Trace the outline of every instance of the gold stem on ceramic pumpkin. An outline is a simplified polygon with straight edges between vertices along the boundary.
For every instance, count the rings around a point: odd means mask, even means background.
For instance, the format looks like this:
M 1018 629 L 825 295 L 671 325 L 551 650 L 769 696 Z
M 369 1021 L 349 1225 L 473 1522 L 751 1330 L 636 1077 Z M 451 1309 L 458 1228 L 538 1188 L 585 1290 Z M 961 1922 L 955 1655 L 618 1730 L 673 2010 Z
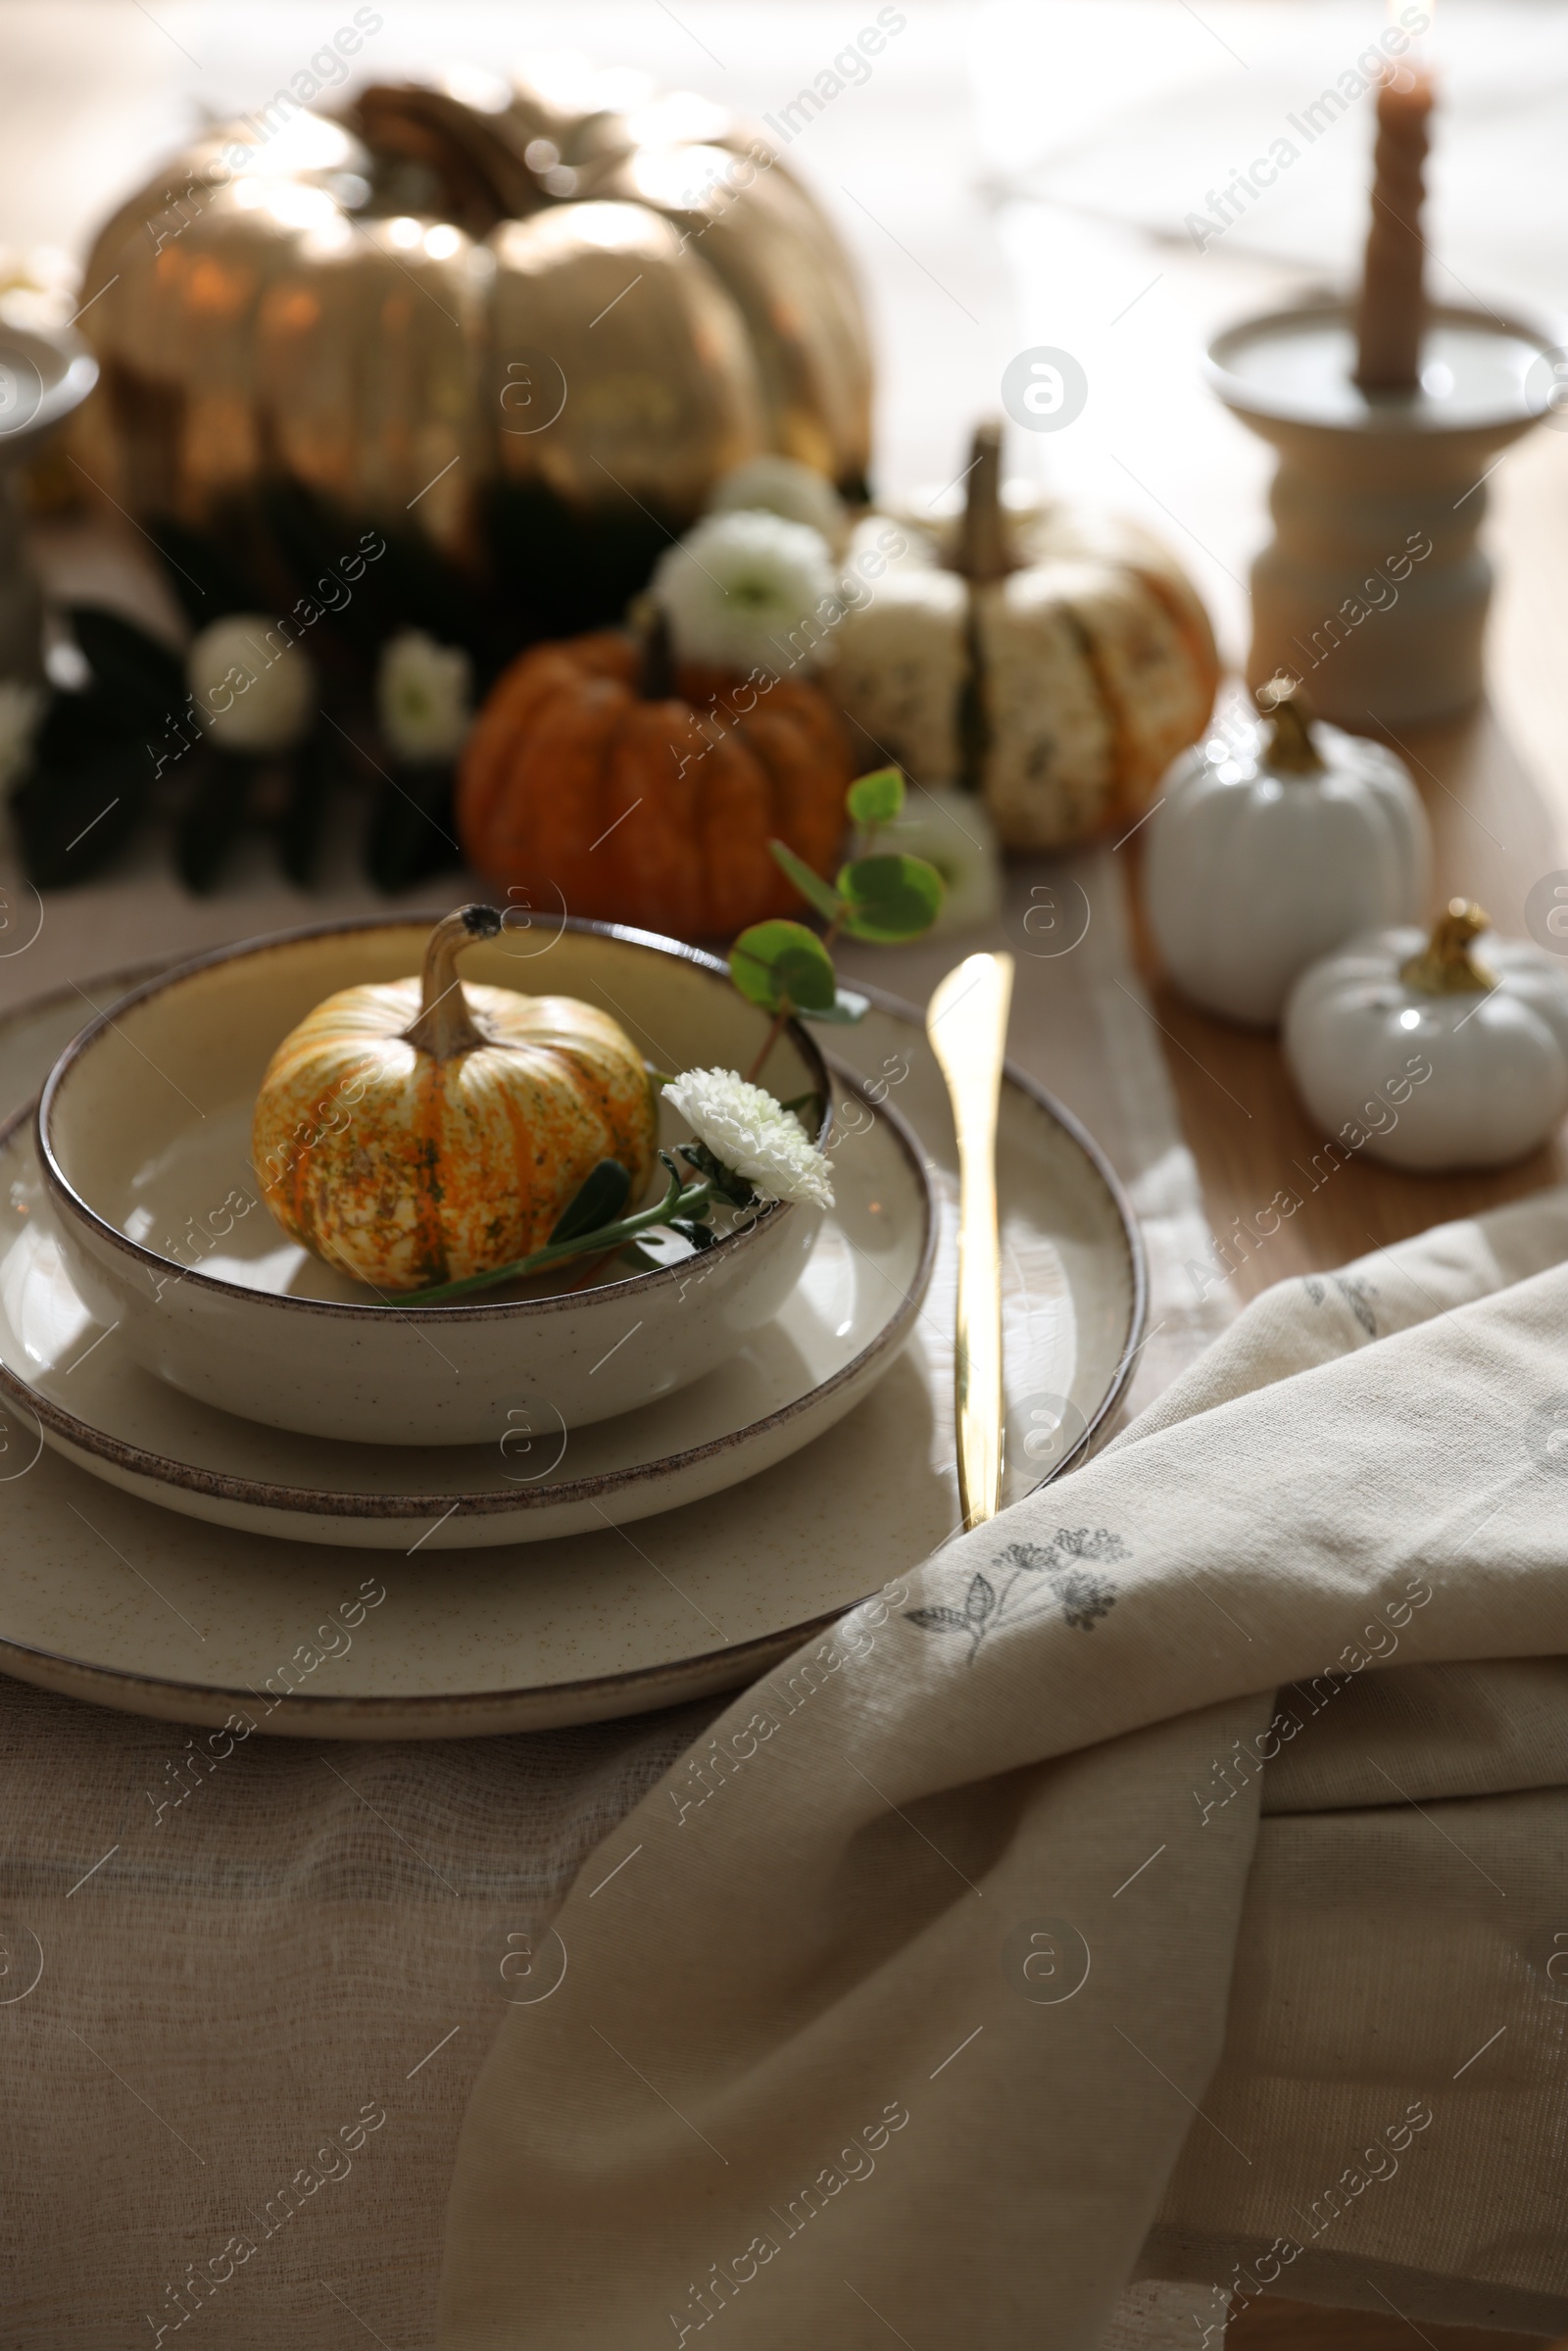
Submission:
M 1469 953 L 1472 942 L 1493 926 L 1480 905 L 1457 898 L 1451 900 L 1436 924 L 1426 947 L 1400 966 L 1399 977 L 1409 986 L 1428 994 L 1486 994 L 1498 985 L 1495 976 Z
M 1326 764 L 1317 749 L 1310 732 L 1311 707 L 1298 681 L 1282 671 L 1256 692 L 1257 708 L 1271 722 L 1268 758 L 1272 769 L 1287 774 L 1322 773 Z
M 438 1060 L 447 1060 L 489 1041 L 471 1017 L 457 971 L 456 958 L 460 952 L 479 939 L 496 937 L 502 927 L 502 916 L 492 907 L 471 904 L 449 914 L 434 926 L 426 945 L 422 971 L 420 1010 L 405 1034 L 410 1043 Z
M 972 584 L 983 585 L 1002 578 L 1012 569 L 1002 499 L 1002 427 L 999 421 L 987 420 L 976 427 L 971 446 L 971 463 L 966 478 L 965 505 L 953 567 Z

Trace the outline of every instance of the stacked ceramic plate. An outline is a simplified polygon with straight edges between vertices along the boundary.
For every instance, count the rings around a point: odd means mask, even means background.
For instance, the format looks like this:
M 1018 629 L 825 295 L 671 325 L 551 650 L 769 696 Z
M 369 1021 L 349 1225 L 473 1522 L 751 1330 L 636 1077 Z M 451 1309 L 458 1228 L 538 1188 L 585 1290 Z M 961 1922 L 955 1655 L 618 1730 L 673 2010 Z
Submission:
M 857 1066 L 825 1069 L 805 1031 L 787 1031 L 768 1075 L 780 1096 L 823 1096 L 836 1203 L 825 1213 L 782 1205 L 704 1252 L 546 1297 L 515 1289 L 424 1307 L 368 1293 L 297 1248 L 271 1219 L 249 1161 L 250 1117 L 265 1065 L 285 1031 L 335 989 L 416 971 L 429 923 L 402 917 L 296 933 L 87 993 L 97 1016 L 80 1033 L 81 992 L 16 1014 L 0 1030 L 0 1101 L 16 1107 L 0 1138 L 0 1665 L 43 1685 L 172 1719 L 322 1736 L 448 1736 L 596 1719 L 736 1687 L 949 1537 L 957 1521 L 952 1435 L 953 1136 L 918 1016 L 883 1000 L 858 1028 L 833 1032 Z M 1008 1074 L 999 1149 L 1006 1289 L 1010 1498 L 1064 1465 L 1110 1406 L 1141 1333 L 1142 1262 L 1124 1201 L 1094 1147 L 1050 1100 Z M 466 980 L 581 998 L 612 1012 L 658 1067 L 748 1066 L 762 1030 L 716 958 L 639 933 L 568 922 L 554 937 L 505 933 L 465 955 Z

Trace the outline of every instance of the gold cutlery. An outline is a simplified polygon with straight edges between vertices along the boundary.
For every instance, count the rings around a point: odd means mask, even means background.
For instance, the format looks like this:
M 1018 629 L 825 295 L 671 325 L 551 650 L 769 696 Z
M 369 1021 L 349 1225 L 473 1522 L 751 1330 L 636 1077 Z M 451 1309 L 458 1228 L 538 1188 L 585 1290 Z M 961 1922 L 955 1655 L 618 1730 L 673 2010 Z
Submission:
M 1011 955 L 983 953 L 968 956 L 940 982 L 927 1006 L 927 1034 L 948 1086 L 959 1151 L 959 1247 L 956 1347 L 956 1434 L 959 1497 L 965 1531 L 993 1517 L 999 1508 L 1004 1447 L 1004 1406 L 1000 1249 L 996 1177 L 996 1136 L 1002 1070 L 1014 969 Z

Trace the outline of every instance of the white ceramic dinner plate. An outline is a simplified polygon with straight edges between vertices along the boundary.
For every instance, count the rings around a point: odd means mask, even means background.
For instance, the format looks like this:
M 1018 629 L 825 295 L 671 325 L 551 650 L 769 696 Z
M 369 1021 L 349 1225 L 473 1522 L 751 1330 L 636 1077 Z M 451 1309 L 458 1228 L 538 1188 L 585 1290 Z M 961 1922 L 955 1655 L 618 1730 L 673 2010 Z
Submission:
M 938 1217 L 918 1150 L 895 1113 L 872 1107 L 852 1081 L 840 1081 L 846 1115 L 867 1121 L 836 1169 L 836 1205 L 823 1217 L 803 1275 L 780 1312 L 714 1371 L 655 1402 L 568 1432 L 558 1413 L 520 1385 L 496 1442 L 467 1445 L 379 1445 L 310 1436 L 225 1412 L 173 1387 L 133 1358 L 115 1324 L 95 1321 L 74 1286 L 27 1112 L 0 1133 L 0 1390 L 36 1420 L 49 1446 L 110 1484 L 189 1516 L 282 1539 L 410 1552 L 541 1542 L 627 1523 L 714 1494 L 782 1460 L 843 1418 L 886 1373 L 907 1337 L 930 1284 Z M 699 1299 L 707 1261 L 696 1259 L 687 1278 Z
M 881 998 L 859 1027 L 833 1032 L 836 1053 L 899 1108 L 921 1144 L 943 1214 L 934 1275 L 906 1346 L 858 1406 L 797 1452 L 721 1491 L 624 1527 L 612 1496 L 597 1532 L 477 1549 L 436 1549 L 432 1539 L 357 1559 L 338 1546 L 203 1523 L 107 1484 L 46 1444 L 39 1416 L 13 1391 L 0 1420 L 0 1668 L 41 1686 L 173 1722 L 220 1726 L 236 1711 L 265 1731 L 314 1738 L 451 1738 L 599 1720 L 715 1693 L 755 1678 L 902 1568 L 914 1566 L 957 1528 L 952 1401 L 956 1155 L 944 1090 L 917 1014 Z M 1141 1337 L 1145 1298 L 1141 1250 L 1120 1191 L 1095 1147 L 1052 1101 L 1011 1072 L 1004 1091 L 999 1139 L 1009 1448 L 1004 1499 L 1012 1499 L 1070 1461 L 1112 1406 Z M 74 989 L 0 1020 L 0 1111 L 16 1111 L 34 1094 L 88 1008 Z M 835 1181 L 869 1213 L 879 1188 L 860 1189 L 854 1156 L 881 1149 L 890 1129 L 850 1090 L 840 1093 Z M 83 992 L 95 1007 L 108 1004 L 140 973 L 112 976 Z M 61 1393 L 70 1395 L 95 1359 L 74 1353 L 60 1362 Z

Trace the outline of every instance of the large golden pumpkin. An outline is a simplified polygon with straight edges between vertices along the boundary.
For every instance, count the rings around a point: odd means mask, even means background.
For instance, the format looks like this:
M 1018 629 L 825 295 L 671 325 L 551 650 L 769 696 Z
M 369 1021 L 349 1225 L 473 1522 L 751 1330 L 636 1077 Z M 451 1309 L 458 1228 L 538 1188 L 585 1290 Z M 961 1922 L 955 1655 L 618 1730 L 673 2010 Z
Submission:
M 1002 496 L 1000 429 L 987 425 L 975 434 L 963 512 L 938 530 L 918 514 L 898 517 L 906 553 L 833 631 L 823 682 L 839 701 L 862 759 L 893 759 L 920 785 L 963 784 L 983 797 L 1005 846 L 1022 851 L 1053 851 L 1135 821 L 1172 759 L 1201 733 L 1213 705 L 1220 670 L 1211 627 L 1199 594 L 1169 552 L 1137 524 L 1055 500 L 1010 511 Z M 856 533 L 868 547 L 883 542 L 886 518 L 873 515 Z
M 368 520 L 475 580 L 523 576 L 552 631 L 615 614 L 672 530 L 688 524 L 720 475 L 755 453 L 782 451 L 856 489 L 868 462 L 870 372 L 865 323 L 844 253 L 823 215 L 764 140 L 689 93 L 626 106 L 615 85 L 585 72 L 571 87 L 368 87 L 342 123 L 279 96 L 255 119 L 218 128 L 177 156 L 105 224 L 86 264 L 81 319 L 103 368 L 75 440 L 86 471 L 179 561 L 183 549 L 274 586 L 330 557 L 333 532 Z M 367 584 L 363 599 L 388 596 L 395 563 Z
M 601 1159 L 613 1158 L 627 1170 L 636 1202 L 653 1168 L 658 1121 L 651 1078 L 635 1047 L 612 1015 L 571 998 L 532 998 L 505 988 L 462 986 L 455 961 L 464 945 L 501 929 L 494 909 L 469 906 L 444 918 L 431 932 L 421 978 L 343 989 L 317 1007 L 278 1046 L 263 1078 L 253 1122 L 253 1159 L 270 1209 L 288 1235 L 340 1270 L 388 1294 L 416 1290 L 509 1264 L 544 1244 L 566 1205 Z

